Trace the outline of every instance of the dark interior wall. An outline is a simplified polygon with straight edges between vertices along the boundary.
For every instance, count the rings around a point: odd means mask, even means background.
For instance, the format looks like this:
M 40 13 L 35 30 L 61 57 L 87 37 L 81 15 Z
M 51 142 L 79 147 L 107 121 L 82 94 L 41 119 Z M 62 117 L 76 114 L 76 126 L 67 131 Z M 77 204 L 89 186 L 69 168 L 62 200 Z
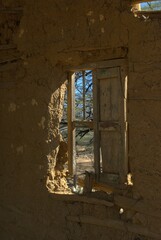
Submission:
M 49 1 L 0 1 L 0 8 L 9 7 L 11 11 L 0 11 L 0 18 L 0 53 L 0 116 L 1 131 L 0 142 L 1 147 L 0 156 L 0 195 L 1 203 L 0 208 L 2 219 L 0 223 L 0 239 L 73 239 L 78 238 L 89 239 L 89 232 L 94 239 L 120 239 L 134 239 L 134 235 L 132 234 L 100 227 L 74 225 L 66 223 L 65 218 L 67 214 L 77 215 L 81 213 L 90 214 L 94 212 L 96 217 L 100 215 L 103 219 L 110 217 L 118 219 L 119 215 L 115 213 L 116 209 L 112 210 L 77 203 L 67 204 L 62 201 L 54 200 L 48 192 L 45 185 L 48 166 L 48 160 L 54 167 L 60 139 L 59 132 L 59 122 L 61 115 L 64 85 L 66 78 L 65 66 L 74 65 L 128 56 L 129 72 L 128 113 L 129 131 L 129 167 L 133 175 L 133 199 L 145 199 L 148 203 L 158 207 L 161 196 L 160 191 L 160 157 L 161 153 L 160 140 L 160 90 L 161 32 L 159 19 L 151 19 L 135 18 L 131 12 L 127 1 L 91 1 Z M 146 222 L 147 216 L 135 215 L 134 220 L 131 216 L 130 221 L 137 222 L 150 227 L 155 232 L 160 233 L 160 218 L 149 217 Z
M 160 29 L 158 28 L 160 21 L 159 19 L 152 19 L 154 20 L 140 21 L 135 25 L 131 25 L 132 28 L 130 33 L 129 48 L 129 111 L 130 145 L 130 163 L 134 177 L 134 187 L 141 196 L 152 200 L 156 199 L 160 200 L 159 192 L 160 184 L 159 176 L 160 168 L 159 157 L 161 149 L 160 148 L 160 96 L 160 62 L 161 58 L 160 39 Z

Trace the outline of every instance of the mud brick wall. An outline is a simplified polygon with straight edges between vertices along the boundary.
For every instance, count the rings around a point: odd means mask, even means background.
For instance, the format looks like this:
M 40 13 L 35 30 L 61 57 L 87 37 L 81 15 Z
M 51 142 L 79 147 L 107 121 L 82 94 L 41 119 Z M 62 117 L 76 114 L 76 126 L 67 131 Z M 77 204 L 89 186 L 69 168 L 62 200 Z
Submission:
M 92 0 L 72 1 L 59 0 L 33 1 L 14 1 L 0 0 L 0 126 L 1 130 L 0 139 L 0 219 L 0 236 L 1 240 L 20 239 L 99 239 L 156 239 L 148 236 L 143 236 L 138 232 L 133 232 L 88 224 L 71 223 L 66 216 L 75 216 L 86 215 L 105 220 L 109 219 L 123 221 L 149 228 L 152 233 L 161 234 L 160 223 L 161 215 L 159 206 L 161 198 L 160 188 L 161 182 L 160 160 L 161 152 L 161 96 L 161 72 L 160 68 L 161 58 L 161 18 L 134 18 L 129 1 Z M 132 174 L 134 184 L 132 188 L 131 199 L 135 201 L 143 201 L 143 207 L 139 209 L 135 207 L 124 215 L 120 217 L 119 208 L 115 205 L 111 208 L 89 203 L 86 204 L 76 200 L 70 201 L 64 196 L 60 199 L 53 197 L 46 187 L 47 172 L 54 169 L 60 142 L 59 123 L 61 116 L 66 77 L 66 65 L 75 66 L 92 62 L 124 57 L 128 58 L 128 112 L 129 134 L 129 169 Z M 54 171 L 51 176 L 54 178 Z M 126 205 L 124 201 L 121 205 Z M 147 210 L 151 208 L 151 213 Z

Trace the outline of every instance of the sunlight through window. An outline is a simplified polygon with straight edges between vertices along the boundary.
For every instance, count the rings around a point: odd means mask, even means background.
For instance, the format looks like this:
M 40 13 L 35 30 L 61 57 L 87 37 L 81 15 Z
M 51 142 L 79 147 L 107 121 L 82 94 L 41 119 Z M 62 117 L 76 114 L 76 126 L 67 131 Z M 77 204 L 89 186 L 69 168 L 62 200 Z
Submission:
M 161 1 L 146 1 L 148 2 L 144 2 L 140 3 L 140 11 L 160 11 L 161 9 Z

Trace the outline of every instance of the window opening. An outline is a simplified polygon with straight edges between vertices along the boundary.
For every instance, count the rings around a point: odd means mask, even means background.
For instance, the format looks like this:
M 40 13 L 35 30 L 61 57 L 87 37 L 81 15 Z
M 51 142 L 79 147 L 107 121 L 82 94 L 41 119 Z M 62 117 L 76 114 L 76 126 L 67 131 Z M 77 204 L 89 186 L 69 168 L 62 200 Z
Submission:
M 121 183 L 125 184 L 128 174 L 128 164 L 127 155 L 128 148 L 127 133 L 128 129 L 127 124 L 127 112 L 126 108 L 127 98 L 127 69 L 125 60 L 122 59 L 118 60 L 113 60 L 101 63 L 97 67 L 86 70 L 69 71 L 68 82 L 68 92 L 65 97 L 64 110 L 64 115 L 62 123 L 68 124 L 68 131 L 61 130 L 68 142 L 68 167 L 70 174 L 73 177 L 75 185 L 78 178 L 84 175 L 86 171 L 91 172 L 95 174 L 95 180 L 99 182 L 119 184 Z
M 75 141 L 76 147 L 75 145 L 76 155 L 76 167 L 75 174 L 78 177 L 84 173 L 85 171 L 94 172 L 94 163 L 93 142 L 93 138 L 94 136 L 92 122 L 93 124 L 93 82 L 92 71 L 90 70 L 86 70 L 84 71 L 79 71 L 74 73 L 75 83 L 75 95 L 74 99 L 75 103 L 75 118 L 74 123 L 75 131 Z
M 161 1 L 146 1 L 148 2 L 143 2 L 138 5 L 140 5 L 138 10 L 141 11 L 160 11 L 161 9 Z
M 77 178 L 84 175 L 85 171 L 94 172 L 94 150 L 93 141 L 94 137 L 93 124 L 93 78 L 91 70 L 84 70 L 82 71 L 77 71 L 70 74 L 69 79 L 68 86 L 68 90 L 65 95 L 64 104 L 64 109 L 63 116 L 60 129 L 63 137 L 68 142 L 69 148 L 69 158 L 72 159 L 68 166 L 70 174 L 74 176 L 74 183 Z M 70 186 L 71 184 L 71 179 L 69 178 Z
M 93 118 L 93 86 L 92 71 L 90 70 L 86 70 L 88 71 L 83 71 L 75 72 L 75 119 L 79 121 L 92 120 Z
M 134 16 L 143 17 L 145 19 L 150 16 L 151 17 L 156 17 L 160 16 L 161 10 L 161 0 L 157 1 L 145 1 L 141 0 L 143 1 L 133 1 L 132 10 L 134 14 Z

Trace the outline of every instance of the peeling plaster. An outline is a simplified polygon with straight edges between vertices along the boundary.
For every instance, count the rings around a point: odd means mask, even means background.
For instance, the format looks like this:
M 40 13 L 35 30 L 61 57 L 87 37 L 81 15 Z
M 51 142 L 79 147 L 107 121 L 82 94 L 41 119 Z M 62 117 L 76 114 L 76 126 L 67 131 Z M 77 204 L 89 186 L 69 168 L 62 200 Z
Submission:
M 24 33 L 24 29 L 21 29 L 19 33 L 19 38 L 21 38 L 22 37 Z
M 91 16 L 93 13 L 93 11 L 90 11 L 86 13 L 87 16 Z
M 100 21 L 103 21 L 104 19 L 104 15 L 100 14 L 99 17 Z
M 15 103 L 10 103 L 8 110 L 9 112 L 13 112 L 16 111 L 17 107 Z
M 95 23 L 95 19 L 93 18 L 89 20 L 90 24 L 94 24 Z
M 24 149 L 23 146 L 20 146 L 16 148 L 17 155 L 18 154 L 23 154 Z
M 105 33 L 105 30 L 102 26 L 101 31 L 103 33 Z
M 38 102 L 34 99 L 33 100 L 32 98 L 31 103 L 33 106 L 38 106 Z
M 26 61 L 24 61 L 24 66 L 27 66 L 28 64 L 28 62 Z
M 42 120 L 38 123 L 39 124 L 37 125 L 43 129 L 45 129 L 45 124 L 44 124 L 46 119 L 45 119 L 44 115 L 41 119 Z

